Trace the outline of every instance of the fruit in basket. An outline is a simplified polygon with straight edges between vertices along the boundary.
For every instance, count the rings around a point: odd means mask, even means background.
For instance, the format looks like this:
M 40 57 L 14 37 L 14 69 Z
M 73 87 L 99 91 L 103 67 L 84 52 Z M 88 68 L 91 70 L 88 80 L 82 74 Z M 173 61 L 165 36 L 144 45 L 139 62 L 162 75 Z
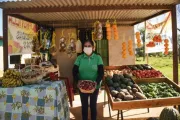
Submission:
M 111 79 L 107 78 L 106 77 L 106 82 L 108 86 L 113 86 L 113 81 Z
M 108 76 L 106 76 L 105 81 L 106 79 L 106 83 L 112 96 L 114 99 L 115 101 L 115 98 L 118 98 L 122 100 L 130 100 L 143 99 L 139 97 L 134 96 L 136 95 L 134 94 L 137 92 L 139 92 L 138 89 L 138 85 L 133 83 L 133 82 L 129 76 L 130 75 L 124 74 L 125 75 L 121 74 L 120 75 L 115 71 L 111 71 L 113 72 L 113 76 L 112 77 Z M 125 97 L 126 95 L 126 99 Z
M 123 100 L 119 98 L 115 98 L 114 101 L 117 102 L 121 101 Z
M 134 93 L 138 92 L 138 89 L 136 88 L 132 88 L 132 90 Z
M 120 78 L 118 74 L 114 74 L 112 79 L 114 83 L 115 82 L 117 82 L 121 79 Z
M 18 72 L 17 71 L 8 69 L 8 70 L 4 72 L 2 80 L 2 86 L 5 87 L 13 87 L 22 86 L 23 84 L 23 82 L 21 80 L 21 74 Z
M 143 94 L 139 92 L 136 92 L 135 95 L 137 98 L 142 99 L 146 99 L 146 96 Z
M 174 109 L 176 108 L 171 108 L 165 107 L 160 114 L 159 120 L 180 120 L 180 115 L 178 111 L 179 110 Z
M 125 74 L 122 75 L 126 78 L 131 78 L 131 76 L 130 75 L 125 73 Z
M 124 98 L 124 100 L 132 100 L 134 97 L 131 95 L 125 95 Z
M 111 91 L 116 89 L 113 87 L 109 87 L 110 92 Z
M 124 92 L 120 92 L 117 94 L 117 98 L 124 99 L 125 93 Z
M 119 87 L 119 83 L 113 83 L 113 87 L 115 88 Z
M 116 89 L 119 93 L 121 91 L 121 87 L 117 87 Z
M 83 89 L 84 90 L 89 91 L 95 88 L 96 84 L 95 82 L 83 80 L 79 82 L 79 88 Z
M 114 98 L 115 97 L 117 96 L 118 92 L 119 91 L 113 90 L 112 89 L 111 94 Z
M 127 90 L 131 90 L 132 89 L 131 86 L 127 86 Z

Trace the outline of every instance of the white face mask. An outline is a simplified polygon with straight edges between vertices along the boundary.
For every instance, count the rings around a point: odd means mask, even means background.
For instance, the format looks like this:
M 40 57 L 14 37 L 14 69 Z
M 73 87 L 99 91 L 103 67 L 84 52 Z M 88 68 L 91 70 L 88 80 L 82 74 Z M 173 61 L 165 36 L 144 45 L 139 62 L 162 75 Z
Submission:
M 84 47 L 83 51 L 88 55 L 91 55 L 92 53 L 92 47 Z

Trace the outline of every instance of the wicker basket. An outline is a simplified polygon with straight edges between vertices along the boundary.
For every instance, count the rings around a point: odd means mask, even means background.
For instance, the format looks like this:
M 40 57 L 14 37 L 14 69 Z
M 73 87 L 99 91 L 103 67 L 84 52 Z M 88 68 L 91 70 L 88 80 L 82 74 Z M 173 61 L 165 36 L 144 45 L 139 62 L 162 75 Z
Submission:
M 41 83 L 43 80 L 44 75 L 43 71 L 41 67 L 36 65 L 31 65 L 27 66 L 21 70 L 22 81 L 26 84 L 34 84 Z M 38 72 L 40 74 L 35 77 L 32 77 L 31 74 L 32 76 L 32 71 Z M 24 77 L 26 75 L 29 77 Z
M 85 90 L 79 87 L 80 82 L 82 82 L 81 80 L 78 84 L 78 86 L 79 90 L 83 93 L 93 93 L 95 91 L 97 84 L 95 82 L 95 87 L 93 89 L 89 90 Z M 93 81 L 87 80 L 82 80 L 85 81 L 91 82 Z

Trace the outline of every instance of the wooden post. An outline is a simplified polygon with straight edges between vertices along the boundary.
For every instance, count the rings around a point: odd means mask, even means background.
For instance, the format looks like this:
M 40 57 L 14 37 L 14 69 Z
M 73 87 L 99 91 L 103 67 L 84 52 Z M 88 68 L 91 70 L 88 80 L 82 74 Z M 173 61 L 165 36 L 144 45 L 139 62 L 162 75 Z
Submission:
M 149 56 L 147 52 L 146 56 L 147 64 L 149 64 Z
M 145 29 L 144 33 L 144 37 L 143 46 L 144 44 L 143 49 L 144 49 L 143 52 L 143 61 L 145 61 L 146 51 L 145 53 L 146 47 L 146 20 L 144 23 Z
M 177 35 L 177 19 L 176 10 L 176 6 L 173 6 L 171 13 L 172 13 L 172 18 L 171 16 L 172 20 L 172 34 L 173 48 L 173 81 L 178 84 L 178 50 Z
M 8 69 L 8 16 L 5 10 L 3 10 L 3 57 L 4 67 L 4 71 Z

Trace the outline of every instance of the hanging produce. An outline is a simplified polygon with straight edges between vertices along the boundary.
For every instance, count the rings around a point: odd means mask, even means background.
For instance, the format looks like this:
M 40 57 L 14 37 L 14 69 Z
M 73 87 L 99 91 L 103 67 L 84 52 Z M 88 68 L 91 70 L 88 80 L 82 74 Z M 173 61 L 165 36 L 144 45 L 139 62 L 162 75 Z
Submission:
M 44 35 L 44 41 L 42 47 L 43 49 L 47 49 L 46 48 L 48 37 L 50 33 L 49 29 L 48 31 L 47 29 Z
M 126 50 L 126 42 L 122 42 L 122 58 L 124 58 L 124 60 L 127 56 L 125 55 L 127 55 Z
M 32 46 L 32 51 L 36 53 L 39 53 L 40 51 L 39 47 L 40 49 L 40 44 L 38 38 L 38 33 L 36 33 L 34 37 L 33 35 Z
M 155 43 L 152 41 L 151 41 L 147 44 L 145 45 L 148 47 L 155 47 Z
M 40 37 L 39 44 L 39 48 L 40 50 L 43 46 L 43 30 L 42 29 L 44 28 L 40 28 L 39 33 Z
M 130 56 L 134 55 L 133 54 L 133 42 L 130 38 L 128 41 L 128 51 Z
M 76 43 L 76 53 L 81 53 L 82 51 L 82 44 L 79 38 L 79 29 L 78 32 L 78 39 Z
M 106 35 L 107 35 L 106 37 L 109 41 L 111 38 L 111 26 L 109 21 L 107 21 L 106 24 Z
M 137 47 L 139 48 L 143 45 L 141 43 L 140 32 L 136 32 L 136 37 L 137 43 Z
M 164 41 L 165 44 L 164 45 L 165 49 L 164 54 L 167 55 L 169 50 L 169 41 L 170 40 L 166 39 Z
M 160 35 L 156 35 L 153 37 L 153 41 L 156 42 L 162 42 L 162 39 Z
M 53 32 L 52 40 L 51 47 L 49 49 L 50 54 L 54 56 L 55 55 L 56 55 L 57 50 L 55 42 L 56 35 L 54 31 Z
M 116 20 L 115 20 L 112 26 L 112 27 L 114 34 L 114 40 L 118 40 L 119 38 L 118 33 L 118 29 L 117 25 Z
M 96 21 L 94 25 L 94 30 L 95 36 L 95 40 L 101 40 L 103 37 L 102 22 L 101 24 L 99 21 Z
M 61 36 L 59 40 L 59 52 L 65 52 L 66 50 L 66 39 L 64 35 L 64 30 L 62 30 L 62 32 Z
M 75 34 L 74 33 L 70 34 L 69 32 L 69 37 L 67 49 L 66 51 L 69 57 L 72 57 L 73 53 L 77 52 L 76 51 L 76 46 L 75 41 L 76 43 L 75 38 Z

